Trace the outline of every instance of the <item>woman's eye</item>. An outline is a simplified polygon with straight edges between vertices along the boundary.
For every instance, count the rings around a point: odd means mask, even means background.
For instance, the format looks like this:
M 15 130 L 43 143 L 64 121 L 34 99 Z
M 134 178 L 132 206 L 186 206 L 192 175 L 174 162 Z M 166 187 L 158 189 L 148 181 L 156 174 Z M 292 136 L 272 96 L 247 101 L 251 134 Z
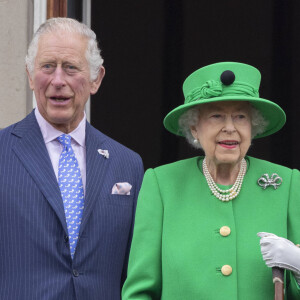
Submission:
M 233 120 L 236 122 L 240 124 L 247 124 L 245 123 L 249 122 L 249 118 L 247 114 L 239 114 L 235 116 L 234 115 Z
M 211 116 L 213 117 L 212 118 L 218 119 L 222 117 L 222 115 L 220 114 L 215 114 Z
M 235 117 L 235 118 L 239 120 L 243 120 L 247 119 L 247 115 L 243 114 L 240 114 Z

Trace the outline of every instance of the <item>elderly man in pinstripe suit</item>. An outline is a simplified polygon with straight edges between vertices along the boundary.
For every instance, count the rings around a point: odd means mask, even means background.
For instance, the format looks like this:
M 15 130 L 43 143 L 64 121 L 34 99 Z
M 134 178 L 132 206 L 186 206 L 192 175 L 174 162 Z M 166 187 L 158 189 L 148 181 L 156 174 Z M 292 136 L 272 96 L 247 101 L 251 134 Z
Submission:
M 103 62 L 97 45 L 95 33 L 84 25 L 74 20 L 65 18 L 53 18 L 44 23 L 35 34 L 29 47 L 26 62 L 30 87 L 34 91 L 38 107 L 22 121 L 0 131 L 0 300 L 92 300 L 97 299 L 110 300 L 119 300 L 121 287 L 126 275 L 128 254 L 130 246 L 136 201 L 143 174 L 143 167 L 140 156 L 93 128 L 86 120 L 84 108 L 90 94 L 96 93 L 104 76 Z

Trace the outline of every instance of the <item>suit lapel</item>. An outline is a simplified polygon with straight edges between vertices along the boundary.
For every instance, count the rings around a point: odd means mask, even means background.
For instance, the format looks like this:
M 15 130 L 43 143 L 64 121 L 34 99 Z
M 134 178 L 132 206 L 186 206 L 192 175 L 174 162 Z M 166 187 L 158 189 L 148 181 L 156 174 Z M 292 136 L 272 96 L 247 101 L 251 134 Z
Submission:
M 66 233 L 67 233 L 67 228 L 66 224 L 63 204 L 60 191 L 50 158 L 39 127 L 33 112 L 15 127 L 12 133 L 20 138 L 20 141 L 13 148 L 13 150 L 18 157 L 41 191 L 58 216 Z
M 110 163 L 108 159 L 98 153 L 98 149 L 108 150 L 110 149 L 104 149 L 106 137 L 102 134 L 97 131 L 88 123 L 86 125 L 86 189 L 84 209 L 82 223 L 80 227 L 80 233 L 82 232 L 87 222 L 95 204 L 103 187 L 103 183 L 107 169 Z

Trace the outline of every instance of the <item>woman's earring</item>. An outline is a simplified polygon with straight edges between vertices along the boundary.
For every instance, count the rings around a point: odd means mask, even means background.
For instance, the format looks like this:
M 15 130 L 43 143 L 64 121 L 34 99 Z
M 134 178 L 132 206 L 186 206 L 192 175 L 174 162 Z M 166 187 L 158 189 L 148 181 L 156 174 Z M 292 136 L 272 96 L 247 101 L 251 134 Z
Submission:
M 198 139 L 194 139 L 193 143 L 194 141 L 194 144 L 196 144 L 198 143 Z

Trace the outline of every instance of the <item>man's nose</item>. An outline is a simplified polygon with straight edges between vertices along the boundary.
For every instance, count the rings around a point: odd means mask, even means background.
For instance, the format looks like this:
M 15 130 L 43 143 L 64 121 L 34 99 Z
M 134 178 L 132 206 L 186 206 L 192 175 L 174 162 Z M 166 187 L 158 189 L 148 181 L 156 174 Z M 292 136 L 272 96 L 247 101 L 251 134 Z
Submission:
M 51 83 L 54 87 L 59 88 L 60 88 L 66 85 L 65 79 L 64 77 L 65 75 L 63 70 L 62 67 L 58 66 L 53 73 L 53 77 Z

